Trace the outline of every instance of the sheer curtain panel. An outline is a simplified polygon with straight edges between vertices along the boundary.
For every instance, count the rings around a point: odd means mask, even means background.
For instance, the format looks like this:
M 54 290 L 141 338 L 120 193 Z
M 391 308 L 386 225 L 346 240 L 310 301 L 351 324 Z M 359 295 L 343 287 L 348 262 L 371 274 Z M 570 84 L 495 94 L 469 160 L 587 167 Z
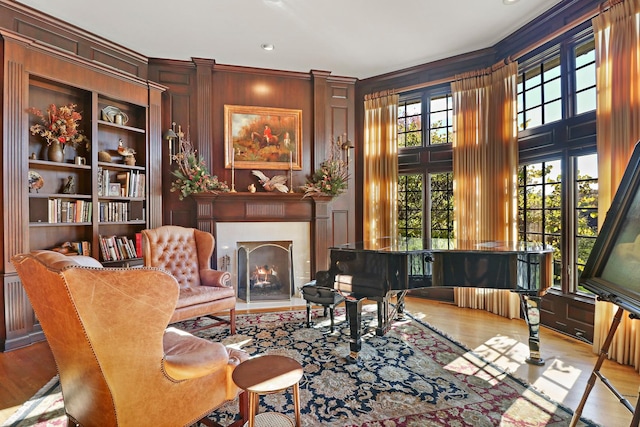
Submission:
M 452 84 L 454 115 L 453 123 L 454 129 L 453 162 L 456 238 L 460 241 L 517 241 L 517 178 L 518 156 L 517 131 L 517 63 L 511 63 L 496 70 L 483 70 L 458 76 Z M 520 301 L 518 295 L 509 291 L 492 289 L 456 288 L 454 293 L 457 306 L 483 309 L 510 318 L 520 317 Z
M 369 95 L 365 98 L 364 149 L 364 161 L 363 178 L 364 184 L 363 211 L 364 241 L 370 245 L 370 249 L 376 249 L 378 240 L 386 236 L 396 240 L 398 232 L 397 221 L 398 164 L 397 127 L 397 115 L 399 100 L 399 95 L 384 93 L 382 94 Z

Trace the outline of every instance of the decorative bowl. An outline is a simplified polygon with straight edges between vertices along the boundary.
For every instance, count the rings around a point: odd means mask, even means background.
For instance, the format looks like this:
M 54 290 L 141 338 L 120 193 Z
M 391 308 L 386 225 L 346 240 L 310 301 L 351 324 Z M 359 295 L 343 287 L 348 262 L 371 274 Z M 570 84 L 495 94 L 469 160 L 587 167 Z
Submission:
M 107 121 L 111 123 L 116 123 L 116 116 L 120 116 L 122 121 L 118 120 L 118 124 L 126 124 L 129 119 L 127 115 L 118 108 L 113 106 L 107 106 L 101 110 L 102 120 Z

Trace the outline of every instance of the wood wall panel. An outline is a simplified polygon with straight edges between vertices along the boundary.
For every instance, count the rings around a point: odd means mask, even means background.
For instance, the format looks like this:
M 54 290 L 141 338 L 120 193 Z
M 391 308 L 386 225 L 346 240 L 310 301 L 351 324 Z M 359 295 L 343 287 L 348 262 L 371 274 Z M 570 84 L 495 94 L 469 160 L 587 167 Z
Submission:
M 192 64 L 180 62 L 158 60 L 152 62 L 149 70 L 151 79 L 168 88 L 162 95 L 161 114 L 161 127 L 163 134 L 172 127 L 172 122 L 176 123 L 195 145 L 198 141 L 197 120 L 195 116 L 196 107 L 194 89 L 196 85 L 195 68 Z M 163 194 L 162 223 L 190 227 L 195 227 L 194 203 L 190 200 L 179 200 L 178 194 L 169 190 L 174 177 L 171 172 L 175 169 L 175 164 L 170 158 L 168 143 L 163 136 L 161 144 L 162 194 Z M 174 144 L 174 150 L 178 149 Z
M 213 171 L 217 176 L 231 184 L 231 169 L 225 168 L 224 142 L 224 105 L 232 105 L 281 108 L 302 110 L 302 169 L 298 171 L 293 171 L 293 187 L 296 188 L 303 185 L 307 175 L 311 173 L 310 153 L 314 142 L 313 127 L 315 120 L 315 112 L 312 102 L 312 88 L 309 76 L 303 76 L 294 72 L 290 76 L 285 73 L 276 74 L 266 73 L 253 69 L 247 69 L 243 72 L 237 69 L 229 70 L 223 68 L 219 69 L 216 64 L 213 76 L 212 115 L 213 135 L 211 146 L 211 163 Z M 253 183 L 258 187 L 258 191 L 262 190 L 249 169 L 241 169 L 235 168 L 235 186 L 238 192 L 247 191 L 248 186 Z M 268 176 L 283 172 L 269 171 Z
M 212 98 L 212 69 L 215 63 L 211 60 L 193 59 L 196 66 L 197 92 L 196 95 L 197 108 L 195 114 L 197 122 L 198 149 L 200 154 L 207 164 L 211 164 L 212 155 L 212 142 L 214 137 L 212 119 L 212 105 L 214 100 Z
M 0 0 L 0 27 L 32 40 L 44 47 L 66 53 L 80 59 L 105 65 L 113 70 L 129 74 L 142 79 L 146 79 L 148 70 L 148 59 L 138 53 L 82 29 L 66 23 L 62 26 L 59 19 L 55 19 L 39 11 L 12 1 Z
M 301 170 L 293 172 L 293 180 L 287 184 L 295 189 L 303 185 L 307 178 L 328 155 L 331 137 L 347 133 L 352 140 L 354 131 L 354 79 L 332 77 L 329 72 L 317 71 L 302 73 L 219 65 L 212 60 L 194 59 L 193 64 L 179 61 L 150 60 L 150 75 L 168 88 L 163 100 L 163 107 L 170 110 L 170 114 L 163 113 L 163 128 L 168 129 L 172 120 L 181 123 L 176 117 L 187 114 L 192 119 L 189 131 L 192 141 L 203 156 L 211 173 L 230 184 L 232 180 L 231 171 L 225 167 L 224 142 L 224 105 L 231 105 L 282 108 L 302 110 L 302 153 Z M 246 203 L 242 211 L 237 211 L 237 205 L 217 205 L 225 212 L 210 212 L 209 216 L 231 220 L 259 221 L 263 218 L 280 218 L 284 221 L 291 221 L 310 214 L 296 211 L 294 199 L 302 198 L 301 194 L 291 196 L 281 205 L 273 205 L 282 196 L 265 194 L 250 169 L 235 169 L 235 187 L 241 197 L 256 197 L 256 203 Z M 332 214 L 327 205 L 336 206 L 341 214 L 341 229 L 349 231 L 340 239 L 354 235 L 353 195 L 347 194 L 331 201 L 313 205 L 317 209 L 328 209 L 314 223 L 312 234 L 312 270 L 316 264 L 326 268 L 328 247 L 333 244 Z M 210 221 L 199 220 L 204 214 L 190 198 L 179 202 L 175 194 L 168 192 L 172 179 L 170 166 L 163 169 L 165 179 L 163 183 L 164 223 L 193 226 L 213 232 Z M 258 192 L 252 196 L 246 189 L 251 184 L 258 185 Z M 273 175 L 289 171 L 268 171 L 267 175 Z M 355 193 L 356 189 L 352 185 L 348 191 Z M 265 196 L 274 200 L 265 201 Z
M 20 175 L 23 170 L 22 163 L 26 161 L 29 154 L 27 145 L 22 143 L 28 136 L 26 126 L 22 126 L 23 120 L 23 113 L 16 108 L 8 108 L 3 112 L 5 117 L 3 129 L 3 153 L 5 164 L 12 166 L 3 168 L 3 206 L 12 208 L 3 209 L 3 232 L 4 236 L 2 273 L 16 272 L 10 260 L 13 255 L 26 252 L 28 248 L 28 239 L 29 233 L 28 220 L 23 213 L 29 210 L 28 201 L 23 189 L 15 185 L 16 182 L 24 182 L 24 176 Z M 19 49 L 15 50 L 6 42 L 5 51 L 9 54 L 15 55 L 15 60 L 6 61 L 6 78 L 8 85 L 5 90 L 4 97 L 6 105 L 17 106 L 26 105 L 25 89 L 27 85 L 24 63 L 20 60 L 23 56 Z
M 340 245 L 344 244 L 349 243 L 350 230 L 349 215 L 349 211 L 345 210 L 341 210 L 333 209 L 332 212 L 331 225 L 332 223 L 332 246 Z
M 13 274 L 4 277 L 3 286 L 4 297 L 6 302 L 4 316 L 3 315 L 4 327 L 1 332 L 4 336 L 0 348 L 1 351 L 6 351 L 25 346 L 36 340 L 42 339 L 43 335 L 39 326 L 34 327 L 35 321 L 33 312 L 27 296 L 17 275 Z
M 46 29 L 28 22 L 17 19 L 16 24 L 18 33 L 25 36 L 38 40 L 44 41 L 48 44 L 67 51 L 74 54 L 79 54 L 79 42 L 71 38 L 65 37 L 57 32 L 56 29 Z

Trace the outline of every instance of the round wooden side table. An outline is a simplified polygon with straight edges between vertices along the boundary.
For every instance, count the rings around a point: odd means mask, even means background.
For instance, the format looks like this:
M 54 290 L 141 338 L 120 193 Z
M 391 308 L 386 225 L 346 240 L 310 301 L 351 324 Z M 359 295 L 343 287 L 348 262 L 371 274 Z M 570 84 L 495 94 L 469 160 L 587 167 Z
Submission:
M 293 396 L 295 415 L 295 427 L 301 427 L 299 392 L 299 381 L 304 373 L 301 364 L 289 357 L 278 355 L 265 355 L 246 360 L 238 365 L 233 372 L 232 377 L 237 386 L 248 392 L 248 420 L 245 426 L 256 427 L 256 421 L 261 424 L 268 418 L 272 420 L 266 425 L 273 426 L 292 426 L 291 421 L 288 417 L 275 413 L 266 413 L 256 416 L 260 396 L 284 391 L 290 387 L 293 387 Z M 278 424 L 273 424 L 277 420 Z

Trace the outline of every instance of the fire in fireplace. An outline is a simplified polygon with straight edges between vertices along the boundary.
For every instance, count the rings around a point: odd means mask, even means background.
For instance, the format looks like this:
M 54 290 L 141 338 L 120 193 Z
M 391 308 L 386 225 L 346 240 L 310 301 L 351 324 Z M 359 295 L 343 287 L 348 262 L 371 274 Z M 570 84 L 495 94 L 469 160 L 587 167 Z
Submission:
M 272 241 L 264 242 L 256 241 L 252 242 L 237 242 L 238 266 L 238 298 L 247 302 L 278 300 L 288 300 L 292 297 L 293 283 L 293 259 L 292 255 L 293 241 Z

